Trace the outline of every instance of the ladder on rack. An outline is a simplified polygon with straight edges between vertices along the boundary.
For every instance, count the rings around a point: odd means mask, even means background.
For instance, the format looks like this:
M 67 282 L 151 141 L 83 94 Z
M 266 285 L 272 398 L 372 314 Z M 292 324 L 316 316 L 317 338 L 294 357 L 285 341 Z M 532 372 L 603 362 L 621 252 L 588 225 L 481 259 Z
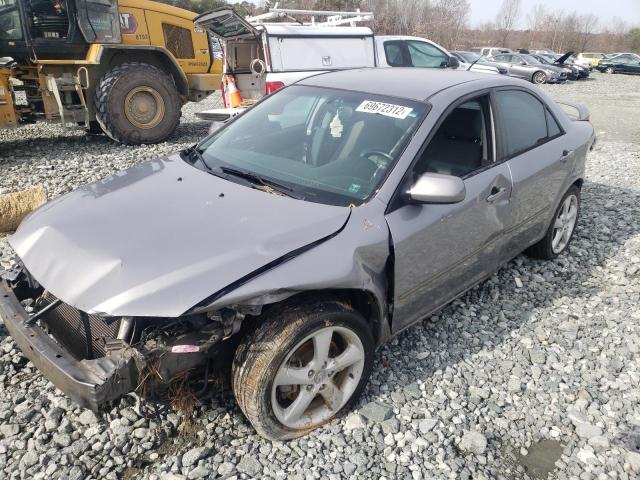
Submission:
M 253 24 L 258 24 L 269 23 L 269 20 L 288 19 L 302 25 L 318 26 L 322 27 L 329 26 L 347 25 L 354 26 L 358 23 L 373 20 L 374 16 L 372 12 L 362 12 L 359 10 L 352 12 L 287 9 L 279 8 L 277 3 L 275 7 L 270 9 L 269 12 L 255 16 L 246 18 L 247 21 Z M 310 17 L 310 22 L 302 22 L 295 17 Z M 315 17 L 321 17 L 323 21 L 317 21 Z

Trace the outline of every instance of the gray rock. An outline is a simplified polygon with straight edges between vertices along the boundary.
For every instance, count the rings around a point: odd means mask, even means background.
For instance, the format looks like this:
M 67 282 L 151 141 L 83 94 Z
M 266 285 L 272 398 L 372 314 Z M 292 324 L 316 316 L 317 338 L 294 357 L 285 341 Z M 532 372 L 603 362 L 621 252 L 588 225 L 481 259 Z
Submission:
M 229 462 L 222 462 L 224 463 L 220 464 L 217 470 L 218 475 L 222 476 L 226 476 L 231 474 L 235 469 L 235 465 Z
M 99 423 L 99 419 L 93 411 L 89 410 L 85 410 L 79 415 L 78 420 L 83 424 L 89 426 L 89 425 L 93 425 Z
M 376 423 L 380 423 L 387 420 L 393 416 L 393 407 L 385 403 L 379 402 L 370 402 L 360 409 L 359 413 L 366 419 L 370 422 Z
M 464 434 L 460 442 L 459 447 L 462 451 L 475 454 L 482 454 L 485 452 L 487 445 L 487 440 L 485 436 L 481 433 L 476 431 L 468 431 L 464 433 Z
M 346 475 L 352 475 L 356 470 L 356 465 L 348 461 L 343 464 L 343 470 Z
M 0 425 L 0 433 L 4 438 L 10 437 L 16 435 L 20 432 L 20 426 L 16 424 L 2 424 L 4 425 Z
M 181 459 L 181 462 L 184 467 L 189 467 L 196 464 L 200 460 L 208 456 L 210 452 L 210 449 L 206 447 L 197 447 L 191 449 L 184 453 Z
M 25 468 L 31 467 L 32 466 L 38 463 L 39 459 L 39 457 L 38 453 L 33 450 L 28 450 L 22 457 L 20 461 L 20 464 Z
M 350 431 L 356 429 L 361 429 L 366 427 L 366 424 L 362 416 L 356 413 L 350 413 L 345 420 L 344 427 L 345 431 Z
M 190 480 L 198 479 L 208 477 L 211 473 L 211 469 L 207 467 L 203 466 L 198 466 L 192 470 L 188 473 L 187 478 Z
M 636 452 L 627 452 L 625 459 L 625 460 L 630 466 L 632 471 L 635 472 L 640 472 L 640 453 Z
M 576 434 L 581 438 L 588 439 L 602 435 L 602 429 L 596 426 L 589 423 L 576 423 Z
M 438 421 L 438 420 L 430 418 L 427 418 L 420 421 L 418 425 L 420 433 L 424 435 L 431 431 L 437 425 Z
M 253 477 L 257 476 L 262 473 L 262 466 L 257 459 L 248 455 L 244 455 L 236 467 L 239 472 L 244 473 Z

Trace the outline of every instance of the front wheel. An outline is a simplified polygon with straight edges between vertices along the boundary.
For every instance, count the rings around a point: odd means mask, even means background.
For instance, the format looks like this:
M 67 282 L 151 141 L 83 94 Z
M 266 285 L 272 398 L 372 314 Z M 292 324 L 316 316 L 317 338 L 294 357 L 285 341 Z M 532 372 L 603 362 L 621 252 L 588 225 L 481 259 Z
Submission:
M 539 71 L 533 74 L 532 81 L 535 84 L 543 84 L 547 82 L 547 76 L 545 72 Z
M 615 71 L 613 67 L 608 67 L 604 70 L 605 72 L 605 73 L 609 74 L 613 74 Z
M 535 258 L 550 260 L 555 258 L 565 251 L 569 245 L 573 237 L 579 214 L 580 206 L 580 189 L 574 185 L 566 192 L 559 205 L 551 223 L 543 239 L 528 249 L 526 253 Z
M 374 349 L 374 341 L 369 327 L 363 317 L 350 306 L 336 301 L 325 301 L 278 309 L 269 313 L 259 326 L 245 337 L 237 350 L 232 369 L 234 395 L 242 411 L 260 435 L 271 440 L 286 440 L 298 437 L 330 421 L 348 408 L 360 395 L 366 384 L 371 371 Z

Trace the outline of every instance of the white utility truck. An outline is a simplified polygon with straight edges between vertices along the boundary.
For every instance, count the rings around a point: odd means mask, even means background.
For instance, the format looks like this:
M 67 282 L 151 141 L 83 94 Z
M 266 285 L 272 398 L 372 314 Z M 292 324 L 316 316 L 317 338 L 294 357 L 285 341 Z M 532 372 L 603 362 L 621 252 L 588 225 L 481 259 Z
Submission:
M 461 63 L 443 47 L 424 38 L 403 36 L 375 36 L 370 28 L 355 25 L 360 22 L 373 20 L 373 13 L 366 12 L 315 11 L 273 8 L 267 13 L 253 17 L 243 18 L 227 6 L 201 15 L 194 22 L 221 40 L 224 45 L 222 94 L 225 108 L 210 110 L 198 113 L 200 118 L 216 121 L 224 121 L 239 113 L 263 97 L 285 86 L 309 76 L 333 70 L 376 67 L 468 68 L 468 64 Z M 479 67 L 478 71 L 486 72 L 486 67 Z

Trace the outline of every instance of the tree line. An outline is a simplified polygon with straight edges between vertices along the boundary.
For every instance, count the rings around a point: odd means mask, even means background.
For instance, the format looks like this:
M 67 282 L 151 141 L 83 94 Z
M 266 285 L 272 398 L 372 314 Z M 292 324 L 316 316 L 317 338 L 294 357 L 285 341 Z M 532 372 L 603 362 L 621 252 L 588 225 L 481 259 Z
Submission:
M 292 8 L 322 10 L 354 10 L 371 11 L 375 14 L 371 26 L 377 34 L 413 35 L 428 38 L 450 49 L 464 49 L 483 46 L 496 46 L 514 48 L 548 48 L 557 52 L 574 51 L 595 51 L 608 52 L 629 51 L 640 52 L 640 28 L 617 18 L 606 24 L 594 14 L 571 12 L 566 12 L 560 9 L 550 9 L 542 4 L 537 4 L 528 12 L 523 11 L 522 0 L 504 0 L 493 21 L 471 28 L 471 9 L 468 0 L 281 0 L 277 2 L 281 8 Z M 198 12 L 208 11 L 225 5 L 223 0 L 165 0 L 170 4 Z M 256 15 L 275 5 L 276 1 L 266 0 L 263 7 L 249 1 L 233 4 L 234 8 L 243 15 Z

